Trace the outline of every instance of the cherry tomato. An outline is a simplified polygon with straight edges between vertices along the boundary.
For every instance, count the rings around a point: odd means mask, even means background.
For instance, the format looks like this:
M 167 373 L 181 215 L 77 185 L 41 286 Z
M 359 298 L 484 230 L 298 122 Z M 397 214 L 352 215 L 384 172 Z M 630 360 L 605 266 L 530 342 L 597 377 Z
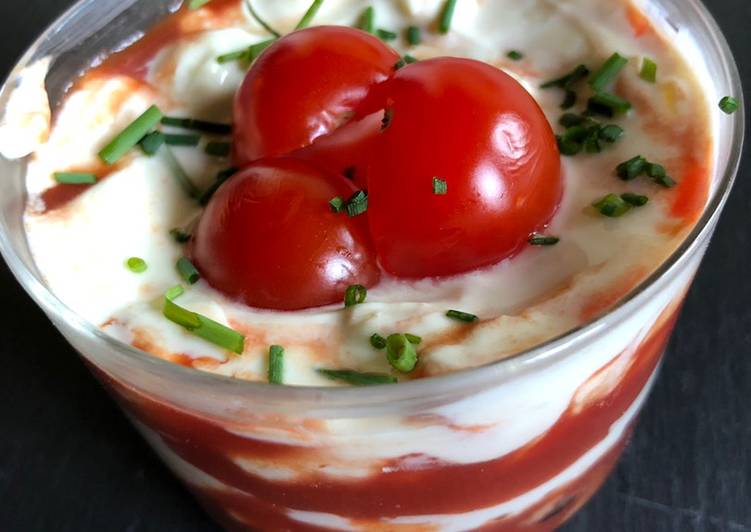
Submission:
M 309 145 L 316 139 L 330 133 L 349 121 L 372 87 L 393 75 L 399 58 L 398 54 L 373 35 L 356 29 L 339 26 L 320 26 L 297 31 L 281 39 L 270 47 L 257 59 L 236 95 L 234 115 L 235 138 L 234 155 L 235 165 L 241 167 L 260 158 L 281 156 Z
M 556 211 L 562 195 L 560 156 L 553 132 L 540 107 L 519 83 L 499 69 L 472 59 L 442 58 L 415 63 L 403 68 L 374 95 L 391 119 L 380 137 L 369 168 L 369 216 L 371 229 L 383 269 L 396 276 L 410 278 L 453 275 L 496 263 L 518 251 L 533 232 L 543 228 Z M 434 187 L 440 190 L 444 181 L 447 187 L 446 194 L 437 194 Z
M 328 175 L 300 161 L 289 159 L 258 161 L 234 176 L 218 190 L 210 202 L 197 227 L 191 246 L 191 256 L 196 266 L 210 284 L 227 295 L 253 307 L 281 310 L 295 310 L 342 302 L 347 287 L 357 283 L 369 287 L 378 282 L 380 274 L 368 232 L 366 216 L 350 217 L 345 213 L 334 213 L 328 202 L 337 196 L 347 200 L 357 189 L 343 176 Z
M 367 176 L 368 164 L 381 130 L 383 116 L 383 112 L 377 112 L 360 119 L 354 119 L 330 134 L 316 140 L 313 144 L 292 153 L 290 157 L 305 161 L 329 173 L 341 174 L 350 179 L 360 188 L 367 189 Z

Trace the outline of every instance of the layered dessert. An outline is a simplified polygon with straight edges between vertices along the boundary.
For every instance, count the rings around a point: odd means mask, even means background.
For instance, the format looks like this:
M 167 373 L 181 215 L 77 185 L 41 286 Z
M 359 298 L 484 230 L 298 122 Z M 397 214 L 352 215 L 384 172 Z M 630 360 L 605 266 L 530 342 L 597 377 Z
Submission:
M 651 23 L 649 14 L 626 0 L 506 1 L 379 0 L 273 1 L 193 0 L 74 79 L 62 104 L 51 110 L 44 84 L 51 60 L 38 61 L 24 71 L 0 130 L 5 157 L 28 157 L 26 230 L 37 267 L 59 300 L 109 335 L 162 360 L 219 376 L 311 390 L 370 386 L 381 398 L 412 381 L 434 380 L 508 359 L 509 372 L 497 381 L 425 404 L 362 412 L 234 410 L 211 416 L 194 397 L 181 405 L 131 378 L 96 367 L 147 439 L 227 528 L 275 530 L 551 530 L 564 521 L 598 488 L 619 455 L 646 395 L 698 258 L 640 308 L 589 330 L 587 343 L 573 353 L 517 365 L 518 355 L 611 313 L 682 244 L 705 208 L 715 161 L 712 131 L 718 117 L 684 55 Z

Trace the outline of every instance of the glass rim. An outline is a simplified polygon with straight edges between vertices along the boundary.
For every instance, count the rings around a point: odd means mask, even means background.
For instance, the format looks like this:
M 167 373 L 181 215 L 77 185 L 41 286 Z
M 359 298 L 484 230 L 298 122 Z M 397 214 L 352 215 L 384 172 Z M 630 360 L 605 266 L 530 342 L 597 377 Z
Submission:
M 732 144 L 725 167 L 715 169 L 722 176 L 717 187 L 694 226 L 678 247 L 647 278 L 643 280 L 615 305 L 587 322 L 558 336 L 508 357 L 475 367 L 461 369 L 447 374 L 388 385 L 365 387 L 330 387 L 290 385 L 281 386 L 223 376 L 169 362 L 112 337 L 64 304 L 37 276 L 16 252 L 7 231 L 0 231 L 0 252 L 17 281 L 50 318 L 62 319 L 79 333 L 108 346 L 129 362 L 142 364 L 148 368 L 186 384 L 201 385 L 243 396 L 263 397 L 266 403 L 284 403 L 312 401 L 319 404 L 362 406 L 388 401 L 399 402 L 417 398 L 435 398 L 456 391 L 470 389 L 481 390 L 520 369 L 556 358 L 607 329 L 607 320 L 628 315 L 679 268 L 710 236 L 732 189 L 740 165 L 745 133 L 745 103 L 738 66 L 728 42 L 714 18 L 700 0 L 685 0 L 688 8 L 694 10 L 723 61 L 722 67 L 726 80 L 735 90 L 739 105 L 738 112 L 726 118 L 732 121 Z M 56 19 L 35 41 L 11 70 L 0 91 L 0 105 L 5 106 L 14 80 L 33 57 L 41 43 L 93 0 L 79 0 Z M 127 2 L 120 6 L 125 9 L 133 2 Z

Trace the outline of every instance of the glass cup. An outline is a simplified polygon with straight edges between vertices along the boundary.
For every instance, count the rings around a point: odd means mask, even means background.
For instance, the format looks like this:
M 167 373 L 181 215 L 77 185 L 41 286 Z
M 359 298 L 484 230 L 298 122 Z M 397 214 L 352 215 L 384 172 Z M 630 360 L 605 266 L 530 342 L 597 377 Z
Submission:
M 684 243 L 658 270 L 612 310 L 574 331 L 512 358 L 446 376 L 392 386 L 361 388 L 302 388 L 243 382 L 173 365 L 115 340 L 65 306 L 49 291 L 33 262 L 23 231 L 25 160 L 0 160 L 0 248 L 14 275 L 120 403 L 140 432 L 220 523 L 230 529 L 298 530 L 347 529 L 412 530 L 551 530 L 565 522 L 598 489 L 618 459 L 653 382 L 683 300 L 706 249 L 737 172 L 744 133 L 743 101 L 733 117 L 714 112 L 715 162 L 710 199 L 698 223 Z M 53 59 L 46 83 L 53 107 L 60 102 L 70 81 L 96 59 L 178 7 L 180 1 L 130 0 L 82 0 L 52 25 L 21 59 L 0 93 L 0 112 L 4 112 L 24 68 L 47 56 Z M 637 3 L 669 38 L 693 57 L 692 65 L 713 102 L 730 93 L 743 100 L 738 71 L 718 26 L 698 0 L 644 0 Z

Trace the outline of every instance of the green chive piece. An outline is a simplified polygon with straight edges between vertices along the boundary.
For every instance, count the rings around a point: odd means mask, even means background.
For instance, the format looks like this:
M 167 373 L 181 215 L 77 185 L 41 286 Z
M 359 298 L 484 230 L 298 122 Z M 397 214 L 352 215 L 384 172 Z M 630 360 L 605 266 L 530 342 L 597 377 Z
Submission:
M 559 78 L 546 82 L 541 85 L 541 89 L 560 88 L 568 90 L 572 89 L 575 84 L 587 78 L 591 71 L 584 65 L 578 65 L 573 71 Z
M 229 168 L 218 173 L 216 180 L 201 196 L 199 200 L 199 203 L 204 206 L 208 205 L 211 199 L 216 192 L 231 176 L 235 174 L 237 170 L 234 168 Z
M 183 279 L 183 280 L 192 285 L 196 283 L 200 280 L 201 276 L 198 271 L 189 259 L 185 257 L 181 257 L 176 263 L 176 267 L 178 272 Z
M 622 199 L 629 204 L 636 207 L 640 207 L 646 205 L 650 199 L 647 196 L 630 193 L 625 193 L 621 195 Z
M 414 345 L 418 345 L 422 343 L 422 337 L 413 334 L 407 333 L 404 334 L 404 335 L 410 343 Z
M 376 30 L 376 34 L 381 40 L 386 41 L 392 41 L 398 39 L 398 34 L 392 31 L 380 28 Z
M 360 18 L 357 27 L 369 33 L 373 34 L 375 30 L 375 10 L 373 6 L 368 6 L 363 12 Z
M 216 157 L 227 157 L 230 155 L 232 146 L 231 143 L 227 142 L 212 141 L 206 144 L 204 152 L 208 155 Z
M 618 140 L 624 135 L 624 129 L 617 125 L 612 124 L 606 126 L 599 129 L 598 134 L 599 138 L 609 143 L 614 143 Z
M 666 176 L 667 172 L 664 166 L 654 163 L 648 163 L 646 166 L 646 172 L 649 177 L 654 178 L 661 178 Z
M 654 178 L 654 182 L 659 185 L 665 188 L 672 188 L 676 186 L 677 182 L 669 176 L 666 175 L 664 176 Z
M 207 317 L 183 308 L 174 303 L 169 297 L 165 297 L 163 312 L 164 316 L 171 321 L 181 326 L 194 335 L 199 337 L 222 348 L 237 354 L 242 354 L 244 350 L 245 337 L 240 333 L 232 329 L 212 320 Z
M 154 131 L 144 136 L 139 142 L 139 145 L 144 154 L 151 156 L 155 155 L 165 142 L 165 135 L 158 131 Z
M 632 180 L 644 174 L 647 170 L 648 162 L 643 156 L 637 156 L 618 165 L 616 169 L 616 174 L 623 180 L 627 181 Z
M 282 346 L 272 345 L 269 351 L 269 358 L 268 379 L 269 383 L 279 385 L 283 384 L 284 366 L 284 354 L 285 350 Z
M 573 113 L 564 113 L 559 120 L 559 124 L 567 129 L 571 128 L 575 126 L 584 125 L 592 120 L 587 117 Z
M 314 0 L 302 18 L 298 23 L 295 28 L 295 30 L 299 30 L 308 27 L 315 17 L 323 3 L 324 0 Z
M 175 242 L 181 244 L 188 242 L 191 238 L 190 234 L 185 232 L 177 228 L 173 228 L 175 229 L 170 230 L 170 234 Z
M 63 172 L 54 172 L 54 178 L 56 182 L 61 184 L 82 185 L 91 185 L 96 184 L 97 180 L 96 175 L 91 173 Z
M 411 55 L 407 54 L 401 58 L 397 62 L 394 66 L 394 70 L 397 71 L 412 63 L 418 62 L 418 59 Z M 388 126 L 388 122 L 384 121 L 384 129 Z M 388 119 L 389 121 L 392 115 L 388 115 Z M 387 110 L 387 112 L 393 112 L 393 110 Z
M 414 346 L 404 334 L 392 334 L 387 339 L 386 352 L 388 361 L 393 368 L 402 373 L 408 373 L 414 370 L 418 361 L 418 357 L 417 352 Z
M 245 0 L 245 3 L 251 15 L 259 24 L 263 28 L 272 35 L 277 38 L 281 37 L 281 34 L 270 26 L 257 12 L 252 4 L 251 0 Z
M 415 46 L 421 44 L 422 40 L 422 32 L 419 26 L 412 25 L 408 27 L 407 32 L 407 40 L 410 45 Z
M 253 63 L 266 49 L 276 42 L 276 39 L 268 39 L 268 40 L 260 42 L 249 47 L 248 52 L 248 59 L 249 63 Z
M 640 77 L 645 81 L 652 83 L 656 83 L 657 79 L 657 74 L 658 66 L 652 59 L 645 57 L 642 62 L 642 66 L 640 72 Z
M 165 116 L 160 118 L 163 125 L 182 129 L 200 131 L 206 133 L 221 135 L 227 135 L 232 133 L 232 125 L 190 118 L 182 118 Z
M 593 135 L 588 135 L 584 141 L 583 146 L 584 152 L 592 154 L 601 153 L 602 149 L 596 129 Z
M 148 269 L 148 265 L 144 259 L 137 257 L 132 257 L 126 260 L 126 266 L 131 272 L 140 274 L 144 272 Z
M 567 139 L 564 139 L 561 135 L 556 137 L 560 153 L 565 156 L 574 156 L 578 154 L 582 151 L 583 148 L 582 143 Z
M 362 285 L 357 284 L 349 286 L 346 290 L 344 299 L 345 307 L 352 307 L 361 304 L 365 302 L 367 297 L 367 289 Z
M 517 50 L 511 50 L 506 54 L 508 58 L 514 61 L 519 61 L 523 59 L 525 57 L 522 53 Z
M 592 206 L 596 208 L 603 216 L 614 218 L 621 217 L 633 208 L 631 204 L 626 202 L 620 195 L 610 193 L 603 198 L 593 203 Z
M 575 106 L 578 100 L 578 96 L 576 92 L 572 90 L 566 90 L 563 102 L 561 103 L 560 108 L 564 110 L 570 109 Z
M 165 160 L 169 167 L 173 176 L 180 186 L 189 197 L 196 199 L 200 199 L 200 192 L 186 172 L 169 147 L 165 146 L 165 149 L 161 151 L 164 155 Z
M 170 301 L 173 301 L 184 294 L 185 290 L 181 285 L 177 285 L 167 290 L 165 294 L 165 298 Z
M 456 7 L 457 0 L 446 0 L 440 18 L 439 25 L 438 29 L 441 34 L 445 34 L 449 33 L 451 26 Z
M 191 10 L 199 9 L 211 1 L 212 0 L 190 0 L 188 7 Z
M 194 147 L 199 144 L 201 139 L 200 135 L 194 134 L 163 134 L 164 141 L 167 145 L 174 146 L 183 146 Z
M 335 213 L 340 213 L 344 210 L 345 206 L 344 200 L 340 197 L 336 197 L 329 201 L 329 205 L 331 209 Z
M 370 342 L 372 346 L 376 349 L 380 350 L 385 348 L 387 344 L 387 339 L 375 332 L 370 338 Z
M 447 317 L 455 320 L 464 322 L 469 323 L 473 323 L 478 321 L 480 319 L 476 315 L 456 310 L 449 310 L 446 314 Z
M 628 59 L 622 56 L 618 53 L 614 53 L 592 76 L 589 82 L 590 85 L 595 92 L 600 92 L 611 86 L 621 71 L 628 64 Z
M 446 181 L 438 177 L 433 177 L 433 193 L 436 195 L 446 195 L 448 191 L 448 186 Z
M 535 234 L 530 237 L 528 241 L 530 245 L 535 246 L 552 246 L 557 244 L 561 241 L 559 237 L 552 236 L 548 236 L 537 234 Z
M 401 58 L 395 63 L 394 68 L 394 70 L 397 71 L 405 67 L 407 64 L 406 60 L 405 60 L 402 58 Z
M 221 55 L 217 57 L 217 63 L 221 64 L 225 64 L 231 62 L 243 60 L 250 60 L 250 48 L 245 49 L 231 52 Z
M 610 118 L 628 112 L 632 107 L 631 103 L 624 99 L 611 93 L 601 92 L 590 98 L 588 102 L 588 111 L 594 114 L 599 114 Z
M 384 384 L 396 384 L 398 379 L 390 375 L 374 373 L 365 373 L 352 370 L 344 370 L 318 369 L 317 372 L 321 375 L 331 380 L 345 382 L 352 385 L 359 386 L 368 386 Z
M 725 113 L 729 115 L 734 113 L 738 111 L 739 107 L 739 103 L 737 99 L 733 97 L 729 96 L 725 96 L 720 100 L 719 105 L 720 109 Z
M 418 62 L 418 59 L 413 56 L 409 54 L 405 54 L 403 57 L 404 61 L 408 64 L 412 64 Z
M 366 212 L 368 208 L 368 197 L 366 192 L 361 190 L 355 193 L 346 203 L 345 209 L 349 217 L 356 217 Z
M 141 139 L 153 129 L 155 128 L 163 116 L 158 107 L 153 105 L 148 109 L 127 127 L 118 135 L 103 149 L 98 154 L 100 159 L 108 165 L 112 165 L 116 163 L 129 151 L 138 144 Z

